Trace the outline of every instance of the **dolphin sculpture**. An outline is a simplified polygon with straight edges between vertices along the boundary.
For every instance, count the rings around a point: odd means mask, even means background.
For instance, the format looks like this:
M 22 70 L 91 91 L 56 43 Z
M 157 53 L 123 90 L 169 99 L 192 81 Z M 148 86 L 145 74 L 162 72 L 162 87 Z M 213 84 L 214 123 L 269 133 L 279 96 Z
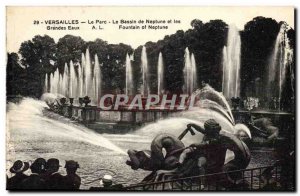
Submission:
M 134 169 L 146 169 L 143 164 L 153 162 L 153 157 L 160 157 L 160 163 L 164 163 L 155 167 L 151 166 L 145 170 L 155 171 L 145 178 L 144 182 L 150 179 L 160 171 L 167 173 L 177 167 L 176 163 L 183 149 L 195 143 L 200 143 L 203 139 L 203 134 L 199 132 L 189 131 L 182 129 L 181 130 L 172 128 L 168 130 L 168 126 L 172 126 L 172 121 L 182 122 L 182 128 L 188 124 L 193 123 L 204 129 L 204 122 L 210 119 L 213 119 L 219 123 L 222 129 L 221 131 L 229 135 L 238 136 L 232 138 L 240 138 L 233 141 L 238 145 L 238 150 L 234 153 L 238 156 L 235 156 L 231 150 L 227 150 L 224 165 L 228 164 L 225 170 L 229 171 L 233 169 L 245 169 L 248 165 L 250 161 L 250 152 L 246 144 L 242 140 L 246 138 L 251 140 L 251 133 L 247 126 L 243 124 L 236 124 L 227 101 L 222 94 L 216 91 L 207 84 L 204 88 L 193 93 L 196 101 L 190 111 L 182 111 L 179 115 L 162 120 L 157 122 L 153 125 L 146 126 L 144 131 L 151 132 L 151 128 L 154 129 L 160 125 L 161 127 L 165 126 L 164 131 L 158 132 L 153 132 L 156 134 L 151 144 L 150 150 L 127 150 L 130 160 L 126 161 L 128 165 L 134 165 Z M 164 137 L 172 137 L 172 141 L 174 141 L 177 146 L 173 149 L 174 155 L 169 151 L 166 153 L 169 155 L 164 157 L 173 160 L 169 162 L 162 158 L 162 152 L 164 148 L 161 142 L 166 138 Z M 177 145 L 181 142 L 183 145 Z M 184 134 L 181 132 L 184 130 Z

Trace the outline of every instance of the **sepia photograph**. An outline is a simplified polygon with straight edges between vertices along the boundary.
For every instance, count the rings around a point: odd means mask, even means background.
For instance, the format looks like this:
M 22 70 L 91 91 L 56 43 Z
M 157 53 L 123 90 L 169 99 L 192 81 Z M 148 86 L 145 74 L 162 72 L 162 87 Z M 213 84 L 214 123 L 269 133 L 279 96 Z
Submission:
M 169 192 L 248 191 L 277 191 L 296 192 L 296 180 L 296 105 L 295 8 L 290 6 L 254 6 L 248 7 L 218 6 L 23 6 L 6 6 L 6 128 L 5 159 L 6 191 L 101 191 L 145 192 L 164 191 Z

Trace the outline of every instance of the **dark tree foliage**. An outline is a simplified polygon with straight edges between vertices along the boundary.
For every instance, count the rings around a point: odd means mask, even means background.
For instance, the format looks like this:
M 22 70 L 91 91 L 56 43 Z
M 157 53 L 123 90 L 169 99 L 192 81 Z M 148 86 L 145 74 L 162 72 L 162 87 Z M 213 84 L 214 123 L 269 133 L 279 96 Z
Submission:
M 285 74 L 285 78 L 286 78 L 282 88 L 281 100 L 281 104 L 280 106 L 282 110 L 294 112 L 295 106 L 294 108 L 295 100 L 295 57 L 293 54 L 292 59 L 293 59 L 286 67 Z M 295 30 L 293 29 L 289 29 L 287 32 L 287 36 L 289 44 L 294 52 L 295 46 Z M 290 55 L 292 54 L 287 54 Z
M 295 30 L 293 29 L 289 29 L 287 32 L 287 36 L 289 40 L 289 43 L 292 48 L 295 48 Z
M 241 33 L 242 48 L 241 55 L 241 95 L 244 96 L 248 93 L 248 96 L 255 96 L 263 98 L 259 95 L 267 94 L 260 91 L 255 94 L 255 81 L 261 80 L 261 84 L 266 83 L 268 71 L 267 67 L 269 62 L 280 27 L 280 25 L 274 20 L 270 18 L 256 17 L 245 25 L 244 29 Z M 261 89 L 265 91 L 267 89 Z
M 149 81 L 150 92 L 155 93 L 157 93 L 157 68 L 159 53 L 161 51 L 161 47 L 157 44 L 153 42 L 147 42 L 145 45 L 145 46 L 147 50 L 148 65 L 149 69 L 148 68 L 149 77 L 150 83 Z
M 125 87 L 125 69 L 126 57 L 127 53 L 130 54 L 133 52 L 133 49 L 128 45 L 121 43 L 119 44 L 109 44 L 107 48 L 107 55 L 106 59 L 101 63 L 103 63 L 102 72 L 104 80 L 103 79 L 104 84 L 103 85 L 104 91 L 109 92 L 115 91 L 116 90 L 119 92 L 123 92 L 123 91 Z
M 94 67 L 95 54 L 97 54 L 99 61 L 101 65 L 102 81 L 102 86 L 103 92 L 112 93 L 117 89 L 120 93 L 125 87 L 125 71 L 126 55 L 129 54 L 129 55 L 133 53 L 133 49 L 128 45 L 122 43 L 118 44 L 108 44 L 107 42 L 100 39 L 96 39 L 95 41 L 86 43 L 89 49 L 93 65 Z
M 285 110 L 286 111 L 293 111 L 294 109 L 294 105 L 295 97 L 293 87 L 293 82 L 291 76 L 292 76 L 291 71 L 292 73 L 291 65 L 290 65 L 286 67 L 286 72 L 285 76 L 286 78 L 285 83 L 284 83 L 281 97 L 281 101 L 280 105 L 281 109 Z
M 99 62 L 105 62 L 107 60 L 108 50 L 108 44 L 107 42 L 102 40 L 103 39 L 96 39 L 95 41 L 87 42 L 87 45 L 89 49 L 90 53 L 90 54 L 93 58 L 96 53 L 98 57 L 99 58 Z
M 46 35 L 43 36 L 37 35 L 32 40 L 24 41 L 21 45 L 19 53 L 22 57 L 20 61 L 24 69 L 19 66 L 19 62 L 18 55 L 14 53 L 8 54 L 7 73 L 7 93 L 38 97 L 43 93 L 45 74 L 49 74 L 59 67 L 61 74 L 65 64 L 71 60 L 75 63 L 81 63 L 81 55 L 89 48 L 92 64 L 94 67 L 95 54 L 97 54 L 101 67 L 102 77 L 102 85 L 103 93 L 110 93 L 123 92 L 125 85 L 125 72 L 126 54 L 133 55 L 132 65 L 134 88 L 134 93 L 137 93 L 142 83 L 141 74 L 141 59 L 142 45 L 134 50 L 129 45 L 123 44 L 110 44 L 100 38 L 94 41 L 86 42 L 79 36 L 67 35 L 59 39 L 56 45 L 52 38 Z M 222 82 L 222 52 L 227 43 L 228 25 L 221 20 L 214 20 L 204 23 L 198 19 L 191 20 L 191 28 L 186 31 L 180 30 L 173 34 L 167 35 L 162 39 L 156 42 L 148 42 L 144 44 L 147 51 L 149 81 L 150 93 L 157 93 L 157 69 L 159 53 L 161 52 L 163 57 L 165 78 L 164 77 L 165 91 L 173 93 L 181 93 L 184 82 L 183 78 L 184 58 L 185 50 L 188 46 L 190 53 L 194 53 L 197 68 L 198 86 L 204 82 L 209 84 L 217 90 L 221 92 Z M 264 90 L 263 85 L 266 81 L 267 68 L 281 24 L 270 18 L 257 17 L 245 24 L 244 30 L 240 32 L 242 45 L 241 58 L 241 96 L 254 96 L 259 97 L 264 94 Z M 286 84 L 290 83 L 294 85 L 294 78 L 287 76 L 291 73 L 295 73 L 295 63 L 292 62 L 286 76 L 287 80 Z M 289 43 L 294 49 L 295 45 L 295 31 L 292 29 L 287 31 L 287 35 Z M 294 86 L 284 88 L 283 92 L 291 95 Z
M 222 52 L 227 40 L 227 34 L 228 28 L 227 24 L 220 20 L 212 20 L 207 23 L 203 24 L 200 20 L 198 25 L 196 26 L 190 36 L 185 36 L 189 39 L 188 46 L 190 48 L 190 52 L 194 53 L 197 66 L 198 76 L 198 82 L 205 81 L 203 82 L 208 83 L 217 90 L 221 91 L 222 83 Z
M 72 59 L 73 63 L 77 63 L 81 62 L 81 56 L 82 52 L 85 52 L 86 48 L 86 43 L 81 37 L 77 36 L 69 35 L 65 35 L 65 36 L 59 39 L 56 48 L 57 46 L 57 64 L 59 69 L 62 74 L 63 72 L 65 63 L 69 63 Z
M 164 37 L 165 44 L 162 50 L 163 58 L 164 56 L 165 70 L 165 78 L 166 84 L 165 88 L 167 91 L 180 92 L 182 88 L 183 84 L 183 78 L 184 56 L 184 51 L 186 47 L 186 42 L 184 38 L 184 33 L 181 29 L 174 34 L 169 36 Z
M 20 66 L 20 64 L 18 54 L 14 53 L 8 53 L 7 56 L 7 70 L 6 68 L 7 74 L 7 86 L 6 84 L 7 95 L 27 95 L 27 92 L 25 84 L 27 83 L 26 78 L 26 74 L 25 69 Z
M 20 47 L 19 52 L 22 56 L 21 63 L 25 66 L 26 78 L 26 83 L 22 85 L 26 85 L 27 91 L 26 95 L 35 97 L 39 97 L 43 93 L 43 89 L 45 78 L 45 74 L 52 72 L 55 68 L 55 63 L 57 59 L 56 52 L 56 45 L 54 39 L 46 35 L 42 36 L 38 35 L 31 40 L 23 42 Z
M 165 84 L 166 90 L 175 93 L 182 92 L 183 80 L 184 57 L 186 46 L 194 54 L 197 67 L 198 83 L 205 81 L 218 90 L 221 90 L 222 74 L 222 50 L 226 42 L 227 32 L 227 24 L 220 20 L 213 20 L 205 24 L 201 21 L 196 19 L 191 22 L 192 29 L 190 29 L 185 32 L 181 30 L 178 31 L 174 34 L 165 36 L 164 39 L 155 43 L 151 42 L 146 43 L 145 46 L 147 50 L 148 60 L 148 67 L 150 75 L 150 89 L 152 93 L 156 93 L 157 89 L 157 67 L 159 52 L 162 52 L 164 62 Z M 141 62 L 140 63 L 142 45 L 135 50 L 135 67 L 140 66 Z M 138 81 L 139 86 L 142 81 Z
M 295 55 L 293 55 L 292 59 L 293 59 L 290 66 L 291 66 L 290 69 L 290 75 L 294 77 L 291 77 L 290 81 L 292 86 L 291 87 L 293 91 L 293 95 L 294 94 L 295 84 L 296 86 L 295 81 L 295 75 L 296 71 L 295 68 L 295 64 L 296 60 L 295 59 Z M 287 36 L 289 40 L 289 43 L 291 47 L 292 48 L 294 53 L 295 53 L 295 30 L 293 29 L 289 29 L 287 32 Z
M 139 46 L 138 48 L 134 50 L 134 61 L 132 63 L 132 72 L 134 76 L 133 79 L 134 86 L 135 92 L 133 93 L 138 93 L 138 91 L 142 83 L 142 75 L 141 62 L 142 46 Z

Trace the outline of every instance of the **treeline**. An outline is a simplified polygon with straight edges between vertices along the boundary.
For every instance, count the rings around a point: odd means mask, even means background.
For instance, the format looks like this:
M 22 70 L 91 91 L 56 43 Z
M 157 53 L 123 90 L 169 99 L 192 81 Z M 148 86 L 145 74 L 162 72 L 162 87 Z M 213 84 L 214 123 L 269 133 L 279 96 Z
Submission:
M 15 53 L 8 54 L 7 73 L 7 94 L 40 97 L 43 92 L 45 74 L 50 74 L 58 68 L 62 74 L 64 64 L 71 60 L 75 63 L 81 63 L 81 55 L 88 47 L 90 51 L 91 59 L 97 54 L 102 65 L 102 89 L 105 91 L 122 91 L 125 87 L 125 66 L 126 54 L 134 55 L 134 61 L 132 61 L 135 88 L 136 90 L 141 82 L 141 59 L 142 45 L 135 49 L 128 45 L 122 43 L 118 44 L 110 44 L 105 41 L 100 39 L 90 42 L 86 42 L 80 37 L 71 35 L 67 35 L 61 38 L 55 43 L 54 39 L 46 35 L 42 36 L 38 35 L 31 40 L 26 41 L 22 43 L 19 51 L 19 55 Z M 157 90 L 157 65 L 159 52 L 162 52 L 165 68 L 165 90 L 175 93 L 180 93 L 183 85 L 183 76 L 182 72 L 184 64 L 184 51 L 187 46 L 192 54 L 194 54 L 197 66 L 198 82 L 199 87 L 202 82 L 208 83 L 218 91 L 222 91 L 222 51 L 227 42 L 228 24 L 220 20 L 214 20 L 204 23 L 200 20 L 196 19 L 191 22 L 191 29 L 186 31 L 180 30 L 171 35 L 166 35 L 163 39 L 156 42 L 148 42 L 144 44 L 147 50 L 149 72 L 150 76 L 150 91 L 154 94 Z M 259 80 L 264 81 L 268 61 L 273 50 L 276 38 L 281 24 L 270 18 L 257 17 L 245 24 L 244 30 L 240 32 L 242 44 L 241 59 L 241 96 L 254 96 L 257 94 L 255 90 L 255 81 Z M 295 42 L 295 33 L 293 29 L 288 32 L 289 41 L 294 48 Z

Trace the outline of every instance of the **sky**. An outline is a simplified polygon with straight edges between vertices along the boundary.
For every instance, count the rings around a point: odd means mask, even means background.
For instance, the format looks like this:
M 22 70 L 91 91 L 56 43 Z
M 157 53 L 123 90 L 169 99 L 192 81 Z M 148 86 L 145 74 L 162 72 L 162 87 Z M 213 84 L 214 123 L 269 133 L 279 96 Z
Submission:
M 158 7 L 71 7 L 60 6 L 62 7 L 7 7 L 6 12 L 6 38 L 7 52 L 17 52 L 22 42 L 30 40 L 36 35 L 42 35 L 46 34 L 53 38 L 57 42 L 59 38 L 63 37 L 64 35 L 69 34 L 82 37 L 86 41 L 94 41 L 97 37 L 111 44 L 115 44 L 122 43 L 130 45 L 134 48 L 144 44 L 149 41 L 156 41 L 164 38 L 165 35 L 169 35 L 174 33 L 178 30 L 186 30 L 191 28 L 190 23 L 192 19 L 198 19 L 206 22 L 216 19 L 220 19 L 229 24 L 235 24 L 239 30 L 243 30 L 245 24 L 257 16 L 261 16 L 273 18 L 278 22 L 283 21 L 287 22 L 294 29 L 294 7 L 202 7 L 180 6 L 166 7 L 162 6 Z M 168 29 L 152 30 L 150 29 L 128 30 L 119 29 L 119 24 L 113 24 L 113 21 L 123 20 L 131 20 L 172 20 L 172 24 L 168 24 Z M 79 26 L 80 30 L 48 30 L 44 20 L 79 20 L 79 25 L 73 26 Z M 109 23 L 101 25 L 102 30 L 96 29 L 92 29 L 93 24 L 87 24 L 88 21 L 106 21 Z M 173 20 L 180 20 L 180 23 L 173 23 Z M 34 21 L 39 21 L 38 25 L 34 24 Z M 67 27 L 69 25 L 54 25 L 61 26 Z M 94 27 L 99 28 L 98 24 Z M 80 23 L 84 21 L 87 23 Z

